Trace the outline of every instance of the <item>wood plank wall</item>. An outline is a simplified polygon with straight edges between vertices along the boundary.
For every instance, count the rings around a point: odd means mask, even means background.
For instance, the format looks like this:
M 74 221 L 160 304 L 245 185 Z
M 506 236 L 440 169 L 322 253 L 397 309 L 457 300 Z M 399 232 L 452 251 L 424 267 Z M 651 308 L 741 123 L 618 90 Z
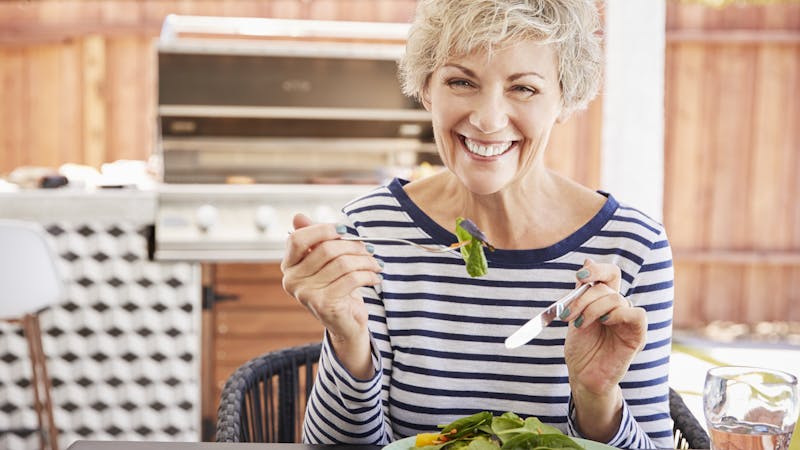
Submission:
M 800 321 L 800 121 L 800 3 L 767 6 L 737 6 L 715 9 L 684 3 L 668 3 L 666 64 L 665 223 L 674 249 L 676 268 L 676 293 L 675 326 L 683 327 L 702 325 L 714 319 L 754 323 L 767 320 Z

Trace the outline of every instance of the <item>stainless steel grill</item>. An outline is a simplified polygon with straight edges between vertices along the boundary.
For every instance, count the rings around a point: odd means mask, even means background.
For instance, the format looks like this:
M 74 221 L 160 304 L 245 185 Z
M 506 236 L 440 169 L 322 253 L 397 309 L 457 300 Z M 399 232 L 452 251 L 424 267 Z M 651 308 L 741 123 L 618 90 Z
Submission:
M 218 18 L 219 24 L 207 18 L 173 18 L 167 20 L 169 30 L 159 45 L 159 112 L 165 183 L 223 183 L 234 177 L 260 183 L 312 183 L 321 179 L 348 182 L 375 183 L 381 179 L 387 169 L 409 167 L 415 165 L 419 153 L 430 151 L 432 139 L 429 113 L 400 93 L 397 77 L 397 61 L 404 47 L 397 43 L 389 43 L 394 36 L 390 33 L 381 40 L 365 41 L 366 30 L 404 28 L 396 24 L 351 23 L 350 27 L 333 29 L 330 22 L 265 20 Z M 260 30 L 272 38 L 251 35 L 245 40 L 241 30 Z M 274 36 L 273 28 L 288 34 L 281 39 Z M 321 31 L 330 30 L 329 41 L 324 41 Z M 197 21 L 209 25 L 209 29 L 198 28 Z

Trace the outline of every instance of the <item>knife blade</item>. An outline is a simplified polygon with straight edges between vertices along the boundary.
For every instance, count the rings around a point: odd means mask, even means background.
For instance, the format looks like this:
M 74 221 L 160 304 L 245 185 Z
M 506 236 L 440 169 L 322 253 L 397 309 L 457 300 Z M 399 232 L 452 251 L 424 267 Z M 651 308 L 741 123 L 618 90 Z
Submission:
M 505 340 L 505 348 L 512 349 L 524 345 L 534 338 L 567 308 L 572 301 L 579 297 L 595 283 L 587 283 L 581 285 L 553 303 L 542 312 L 524 324 Z

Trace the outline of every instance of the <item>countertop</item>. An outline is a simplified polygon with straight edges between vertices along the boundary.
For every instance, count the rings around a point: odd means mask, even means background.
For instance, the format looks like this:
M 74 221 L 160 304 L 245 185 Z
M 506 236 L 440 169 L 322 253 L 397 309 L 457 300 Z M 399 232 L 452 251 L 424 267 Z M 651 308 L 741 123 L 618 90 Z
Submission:
M 40 221 L 47 220 L 106 220 L 131 221 L 139 223 L 154 222 L 158 197 L 156 191 L 127 188 L 117 189 L 97 189 L 91 190 L 72 188 L 58 188 L 56 189 L 23 189 L 15 191 L 0 191 L 0 218 Z

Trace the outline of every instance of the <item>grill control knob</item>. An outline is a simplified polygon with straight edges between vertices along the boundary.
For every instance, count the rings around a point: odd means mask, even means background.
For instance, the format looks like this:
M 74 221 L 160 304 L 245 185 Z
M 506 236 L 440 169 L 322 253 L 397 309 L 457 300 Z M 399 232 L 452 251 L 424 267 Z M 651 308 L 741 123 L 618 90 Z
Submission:
M 255 224 L 260 232 L 266 232 L 276 222 L 277 212 L 275 208 L 267 205 L 262 205 L 257 208 L 255 212 Z
M 211 205 L 206 204 L 201 206 L 196 210 L 195 217 L 197 226 L 202 232 L 206 232 L 218 222 L 218 216 L 219 216 L 217 208 Z

